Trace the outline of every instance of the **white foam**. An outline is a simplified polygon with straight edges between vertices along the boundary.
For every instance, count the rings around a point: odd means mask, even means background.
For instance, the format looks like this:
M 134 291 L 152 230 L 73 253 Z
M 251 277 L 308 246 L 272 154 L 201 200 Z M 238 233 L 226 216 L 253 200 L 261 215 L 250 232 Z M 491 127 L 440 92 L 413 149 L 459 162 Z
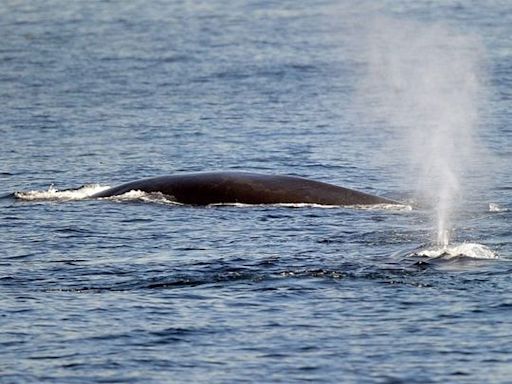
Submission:
M 348 207 L 357 209 L 368 210 L 381 210 L 402 211 L 412 211 L 412 208 L 413 209 L 411 205 L 403 204 L 370 204 L 368 205 L 350 205 L 346 207 Z
M 105 198 L 105 199 L 117 201 L 140 201 L 154 203 L 162 204 L 179 205 L 183 205 L 175 201 L 172 196 L 166 195 L 159 192 L 155 192 L 149 193 L 143 191 L 137 190 L 132 190 L 122 194 L 109 197 Z
M 302 208 L 310 208 L 333 209 L 338 209 L 344 207 L 353 209 L 370 210 L 403 210 L 408 211 L 412 210 L 412 207 L 408 205 L 396 204 L 382 204 L 360 205 L 329 205 L 314 203 L 284 203 L 262 204 L 233 203 L 213 203 L 208 206 L 222 206 L 245 207 L 253 207 L 257 206 L 266 207 Z
M 497 204 L 493 203 L 489 203 L 489 212 L 507 212 L 508 210 L 507 208 L 501 207 Z
M 59 201 L 82 200 L 90 197 L 95 194 L 110 188 L 109 186 L 102 186 L 98 184 L 89 184 L 76 189 L 61 190 L 56 189 L 52 184 L 47 190 L 39 191 L 36 190 L 15 192 L 14 195 L 17 199 L 28 201 Z
M 262 204 L 235 203 L 213 203 L 208 206 L 221 206 L 244 207 L 273 207 L 296 208 L 320 208 L 325 209 L 340 208 L 340 205 L 326 205 L 311 203 L 284 203 Z
M 415 253 L 415 255 L 420 256 L 424 256 L 434 258 L 440 258 L 449 259 L 461 256 L 478 259 L 497 259 L 498 257 L 491 249 L 484 245 L 475 243 L 463 243 L 450 246 L 443 247 L 439 247 L 428 249 L 423 250 Z

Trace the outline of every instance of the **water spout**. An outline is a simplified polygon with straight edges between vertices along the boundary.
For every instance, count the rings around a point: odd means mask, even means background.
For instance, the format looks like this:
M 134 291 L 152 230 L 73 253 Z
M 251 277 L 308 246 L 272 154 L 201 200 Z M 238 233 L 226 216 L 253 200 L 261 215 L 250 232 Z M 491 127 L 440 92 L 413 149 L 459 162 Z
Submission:
M 408 164 L 404 173 L 409 175 L 404 181 L 433 206 L 433 224 L 436 228 L 433 241 L 444 247 L 448 246 L 453 225 L 452 220 L 465 192 L 465 175 L 473 171 L 475 152 L 475 143 L 483 86 L 481 73 L 483 52 L 483 46 L 478 38 L 457 31 L 445 25 L 414 22 L 390 19 L 377 19 L 368 33 L 366 57 L 367 71 L 359 91 L 359 102 L 365 103 L 374 119 L 382 124 L 390 139 L 383 139 L 383 151 L 399 165 Z

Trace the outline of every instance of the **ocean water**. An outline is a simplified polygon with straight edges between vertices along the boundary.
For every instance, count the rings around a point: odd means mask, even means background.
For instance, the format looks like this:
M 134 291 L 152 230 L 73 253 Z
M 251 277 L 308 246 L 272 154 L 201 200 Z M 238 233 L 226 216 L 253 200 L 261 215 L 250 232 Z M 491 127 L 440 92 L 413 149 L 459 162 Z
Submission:
M 86 2 L 5 0 L 0 8 L 0 383 L 342 383 L 508 383 L 512 374 L 512 295 L 511 176 L 508 165 L 511 158 L 512 4 L 507 1 L 325 1 L 90 1 Z M 399 31 L 402 25 L 417 25 L 426 38 L 441 25 L 459 37 L 478 41 L 483 93 L 474 107 L 480 110 L 476 134 L 474 162 L 458 175 L 465 190 L 451 221 L 451 247 L 438 248 L 432 202 L 423 202 L 411 180 L 405 147 L 393 147 L 389 121 L 372 114 L 374 106 L 364 97 L 369 29 L 383 19 Z M 196 207 L 173 204 L 164 198 L 135 193 L 120 199 L 87 199 L 87 192 L 145 177 L 212 170 L 231 170 L 304 176 L 404 201 L 407 207 L 231 206 Z M 429 60 L 431 43 L 418 56 Z

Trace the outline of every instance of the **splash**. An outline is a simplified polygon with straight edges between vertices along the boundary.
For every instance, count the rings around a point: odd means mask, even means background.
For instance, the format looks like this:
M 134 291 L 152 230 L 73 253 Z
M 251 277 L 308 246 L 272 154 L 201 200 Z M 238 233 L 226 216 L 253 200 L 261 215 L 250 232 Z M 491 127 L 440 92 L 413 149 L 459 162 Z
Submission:
M 52 185 L 46 190 L 19 191 L 14 193 L 16 199 L 28 201 L 61 201 L 82 200 L 111 187 L 107 186 L 102 186 L 98 184 L 90 184 L 74 189 L 59 190 Z
M 509 210 L 508 208 L 504 207 L 501 206 L 495 203 L 489 203 L 489 212 L 508 212 Z
M 89 184 L 73 189 L 59 190 L 52 185 L 46 190 L 19 191 L 14 193 L 14 197 L 19 200 L 28 201 L 71 201 L 82 200 L 90 198 L 96 194 L 110 188 L 110 186 L 104 186 L 97 184 Z M 110 197 L 104 199 L 116 201 L 137 201 L 175 205 L 182 205 L 175 201 L 169 196 L 159 193 L 148 193 L 136 190 L 133 190 L 123 194 Z
M 360 97 L 373 117 L 383 128 L 384 145 L 390 152 L 386 154 L 399 162 L 408 164 L 407 175 L 415 175 L 407 183 L 412 184 L 422 200 L 426 200 L 434 206 L 437 244 L 445 247 L 449 244 L 453 217 L 457 207 L 463 201 L 465 185 L 465 175 L 472 172 L 478 150 L 476 143 L 479 113 L 483 91 L 482 70 L 483 47 L 478 38 L 456 31 L 445 25 L 413 22 L 389 19 L 378 19 L 369 30 L 366 56 L 367 70 L 360 91 Z
M 168 205 L 184 205 L 176 201 L 175 201 L 173 197 L 159 192 L 146 192 L 138 190 L 132 190 L 123 194 L 102 198 L 103 199 L 115 201 L 138 201 L 142 202 L 159 204 Z
M 446 246 L 441 246 L 425 249 L 415 253 L 414 256 L 423 256 L 431 258 L 441 258 L 447 260 L 458 257 L 462 257 L 478 259 L 498 259 L 498 256 L 489 248 L 484 245 L 475 243 L 463 243 L 458 245 Z

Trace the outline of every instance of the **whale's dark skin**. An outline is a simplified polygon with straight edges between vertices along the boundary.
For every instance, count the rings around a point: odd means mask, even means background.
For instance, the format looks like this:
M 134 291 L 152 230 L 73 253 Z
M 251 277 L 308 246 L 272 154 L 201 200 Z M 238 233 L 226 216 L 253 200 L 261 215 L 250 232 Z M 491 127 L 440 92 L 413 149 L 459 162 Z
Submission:
M 396 201 L 333 185 L 300 177 L 292 176 L 266 175 L 254 173 L 238 172 L 213 172 L 209 173 L 197 173 L 157 177 L 139 180 L 108 189 L 92 196 L 94 198 L 110 197 L 123 194 L 132 190 L 137 190 L 150 193 L 157 192 L 170 196 L 179 203 L 194 205 L 201 205 L 231 203 L 258 204 L 303 203 L 325 205 L 362 205 L 385 204 L 401 204 Z

